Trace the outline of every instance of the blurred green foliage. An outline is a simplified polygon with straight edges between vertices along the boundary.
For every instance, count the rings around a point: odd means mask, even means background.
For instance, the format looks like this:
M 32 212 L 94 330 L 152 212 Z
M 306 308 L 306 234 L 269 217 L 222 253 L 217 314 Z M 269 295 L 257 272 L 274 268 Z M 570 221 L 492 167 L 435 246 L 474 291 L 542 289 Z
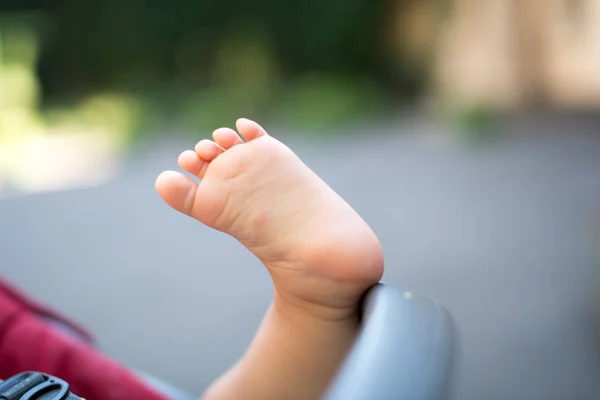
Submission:
M 498 113 L 486 107 L 479 105 L 472 105 L 468 107 L 456 108 L 447 111 L 447 115 L 449 119 L 457 129 L 458 133 L 469 143 L 474 144 L 481 144 L 497 138 L 496 134 L 495 125 L 498 119 Z
M 124 93 L 138 98 L 138 107 L 152 124 L 161 119 L 183 121 L 202 128 L 229 123 L 236 117 L 242 115 L 261 117 L 262 114 L 304 125 L 326 126 L 380 108 L 394 91 L 403 84 L 402 79 L 390 72 L 382 44 L 386 14 L 391 8 L 391 0 L 305 0 L 301 2 L 288 2 L 277 0 L 130 0 L 119 1 L 98 0 L 2 0 L 0 12 L 7 15 L 15 11 L 35 16 L 31 23 L 41 39 L 41 53 L 36 66 L 44 105 L 75 105 L 87 96 L 99 93 Z

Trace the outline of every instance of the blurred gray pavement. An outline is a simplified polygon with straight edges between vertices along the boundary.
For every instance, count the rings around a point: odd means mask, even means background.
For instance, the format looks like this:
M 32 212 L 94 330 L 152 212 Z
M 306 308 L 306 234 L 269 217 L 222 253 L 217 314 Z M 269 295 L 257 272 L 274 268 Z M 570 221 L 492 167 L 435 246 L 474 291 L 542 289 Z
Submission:
M 438 299 L 454 315 L 461 338 L 460 370 L 454 398 L 464 400 L 599 399 L 600 387 L 600 339 L 594 319 L 593 292 L 599 280 L 600 222 L 600 123 L 591 118 L 536 118 L 507 121 L 499 129 L 507 134 L 477 147 L 440 139 L 441 129 L 427 120 L 358 127 L 352 132 L 326 140 L 310 137 L 285 139 L 304 160 L 363 215 L 379 236 L 386 255 L 386 281 L 409 287 L 412 291 Z M 0 200 L 0 273 L 92 329 L 106 352 L 131 367 L 146 370 L 197 394 L 236 360 L 251 339 L 271 296 L 270 282 L 261 265 L 238 243 L 170 210 L 153 191 L 153 180 L 161 170 L 174 168 L 179 151 L 194 144 L 174 140 L 150 146 L 133 157 L 117 181 L 94 188 Z

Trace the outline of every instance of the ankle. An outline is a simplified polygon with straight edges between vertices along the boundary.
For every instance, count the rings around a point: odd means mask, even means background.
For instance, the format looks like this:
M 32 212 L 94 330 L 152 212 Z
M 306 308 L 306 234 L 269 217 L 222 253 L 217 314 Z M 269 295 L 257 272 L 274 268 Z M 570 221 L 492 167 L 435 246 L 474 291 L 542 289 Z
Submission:
M 313 323 L 334 324 L 338 323 L 345 324 L 356 322 L 358 321 L 359 302 L 343 307 L 334 307 L 303 300 L 285 293 L 275 288 L 275 292 L 272 307 L 272 311 L 280 315 L 282 318 L 301 323 Z

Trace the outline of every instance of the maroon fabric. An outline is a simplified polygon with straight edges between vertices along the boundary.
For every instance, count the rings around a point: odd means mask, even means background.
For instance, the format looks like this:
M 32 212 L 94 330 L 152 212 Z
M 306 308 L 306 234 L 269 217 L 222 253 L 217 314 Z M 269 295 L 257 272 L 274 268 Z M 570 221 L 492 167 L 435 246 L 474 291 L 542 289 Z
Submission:
M 88 342 L 92 340 L 91 335 L 84 330 L 49 309 L 30 299 L 8 284 L 0 279 L 0 379 L 5 379 L 20 372 L 32 370 L 54 375 L 68 382 L 74 393 L 89 400 L 130 400 L 134 399 L 155 400 L 168 400 L 150 388 L 133 373 L 97 351 Z M 80 333 L 84 340 L 80 340 L 61 331 L 50 323 L 39 317 L 40 315 L 60 321 Z

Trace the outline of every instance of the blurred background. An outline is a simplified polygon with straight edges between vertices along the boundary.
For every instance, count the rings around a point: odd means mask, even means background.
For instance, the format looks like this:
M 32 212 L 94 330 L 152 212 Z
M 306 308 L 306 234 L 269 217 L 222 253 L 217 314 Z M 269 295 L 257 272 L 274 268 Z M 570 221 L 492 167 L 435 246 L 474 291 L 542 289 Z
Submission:
M 219 126 L 230 125 L 240 116 L 258 119 L 275 136 L 282 138 L 363 215 L 379 235 L 386 253 L 386 281 L 440 300 L 456 318 L 461 338 L 460 371 L 454 394 L 457 399 L 595 399 L 600 390 L 600 258 L 600 2 L 593 0 L 306 0 L 302 2 L 216 0 L 85 0 L 1 0 L 0 11 L 0 274 L 92 328 L 106 352 L 132 368 L 145 370 L 198 394 L 244 351 L 270 299 L 270 282 L 259 264 L 238 244 L 170 211 L 153 192 L 154 177 L 163 169 L 176 168 L 176 156 Z

